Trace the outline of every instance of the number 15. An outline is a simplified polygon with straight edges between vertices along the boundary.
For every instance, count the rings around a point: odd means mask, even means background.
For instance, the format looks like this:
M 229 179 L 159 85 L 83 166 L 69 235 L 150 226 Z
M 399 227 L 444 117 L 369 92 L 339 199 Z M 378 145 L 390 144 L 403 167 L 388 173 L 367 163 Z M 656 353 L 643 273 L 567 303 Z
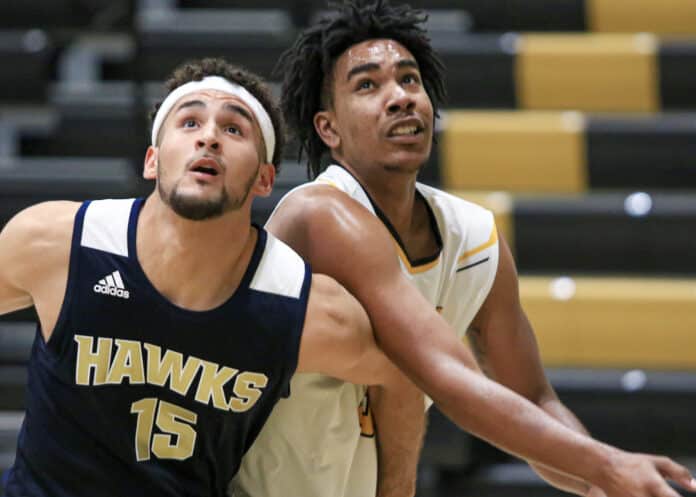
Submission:
M 151 451 L 158 459 L 169 459 L 184 460 L 192 456 L 196 441 L 197 433 L 191 425 L 195 425 L 197 421 L 197 414 L 181 407 L 155 398 L 145 398 L 131 404 L 131 414 L 137 414 L 137 420 L 135 442 L 135 448 L 137 461 L 145 461 L 151 459 Z M 153 428 L 153 421 L 163 433 L 152 434 Z

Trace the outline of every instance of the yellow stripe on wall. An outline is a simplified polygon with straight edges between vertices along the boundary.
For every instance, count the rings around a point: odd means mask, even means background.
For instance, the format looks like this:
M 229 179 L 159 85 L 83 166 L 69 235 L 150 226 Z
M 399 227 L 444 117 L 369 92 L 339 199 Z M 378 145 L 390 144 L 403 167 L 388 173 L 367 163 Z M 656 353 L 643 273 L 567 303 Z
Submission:
M 577 34 L 571 35 L 542 34 L 520 36 L 515 70 L 518 100 L 521 107 L 528 109 L 573 109 L 585 111 L 626 111 L 653 112 L 659 109 L 659 81 L 657 59 L 657 39 L 649 34 L 626 35 L 620 34 Z
M 590 278 L 558 279 L 535 277 L 521 277 L 520 289 L 523 305 L 536 332 L 545 365 L 561 367 L 633 367 L 671 369 L 696 369 L 696 280 L 621 278 Z
M 587 24 L 589 30 L 600 32 L 650 32 L 664 34 L 696 34 L 696 2 L 691 0 L 586 0 Z
M 507 190 L 521 192 L 581 192 L 587 189 L 586 161 L 584 139 L 584 118 L 579 113 L 537 112 L 476 112 L 454 111 L 447 112 L 442 139 L 441 167 L 445 188 L 453 189 Z

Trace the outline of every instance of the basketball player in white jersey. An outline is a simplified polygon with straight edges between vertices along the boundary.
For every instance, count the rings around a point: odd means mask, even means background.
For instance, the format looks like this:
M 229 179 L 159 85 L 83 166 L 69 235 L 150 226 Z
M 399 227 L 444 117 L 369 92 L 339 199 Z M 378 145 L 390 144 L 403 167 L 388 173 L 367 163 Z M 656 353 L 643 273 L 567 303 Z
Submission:
M 417 174 L 430 155 L 434 116 L 433 103 L 444 98 L 443 69 L 422 30 L 423 17 L 414 10 L 373 2 L 347 2 L 335 14 L 303 31 L 281 61 L 283 108 L 307 155 L 315 181 L 290 192 L 280 203 L 266 227 L 298 251 L 318 271 L 332 275 L 359 299 L 367 310 L 382 346 L 391 353 L 385 334 L 400 336 L 404 355 L 419 356 L 440 341 L 446 320 L 449 334 L 457 342 L 467 332 L 482 368 L 497 380 L 538 405 L 538 421 L 551 427 L 550 416 L 580 435 L 586 433 L 576 418 L 560 403 L 544 375 L 532 331 L 520 306 L 514 262 L 504 241 L 499 236 L 491 213 L 477 206 L 416 182 Z M 280 402 L 245 459 L 233 487 L 241 497 L 320 497 L 413 496 L 416 467 L 423 430 L 423 396 L 406 385 L 399 396 L 384 389 L 371 390 L 367 400 L 364 388 L 317 375 L 296 375 L 292 382 L 293 396 Z M 576 460 L 563 474 L 548 469 L 566 455 L 557 445 L 540 443 L 545 459 L 529 458 L 535 469 L 553 485 L 579 495 L 615 495 L 622 492 L 585 475 L 606 469 L 600 455 Z M 631 472 L 633 478 L 631 496 L 673 492 L 650 464 Z M 483 417 L 506 409 L 500 404 L 470 406 Z M 483 438 L 495 440 L 515 422 L 512 416 Z M 323 158 L 331 165 L 320 175 Z M 519 442 L 527 433 L 516 428 Z M 369 414 L 370 407 L 375 414 L 373 427 Z M 507 447 L 521 456 L 517 447 Z

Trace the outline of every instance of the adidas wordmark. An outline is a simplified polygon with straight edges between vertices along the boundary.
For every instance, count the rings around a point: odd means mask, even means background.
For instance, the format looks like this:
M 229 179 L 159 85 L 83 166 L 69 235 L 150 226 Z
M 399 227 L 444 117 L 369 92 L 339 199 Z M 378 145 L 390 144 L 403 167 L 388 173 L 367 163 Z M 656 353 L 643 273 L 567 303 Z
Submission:
M 94 292 L 117 297 L 125 299 L 129 299 L 130 295 L 128 290 L 126 290 L 119 271 L 117 270 L 100 280 L 93 288 Z

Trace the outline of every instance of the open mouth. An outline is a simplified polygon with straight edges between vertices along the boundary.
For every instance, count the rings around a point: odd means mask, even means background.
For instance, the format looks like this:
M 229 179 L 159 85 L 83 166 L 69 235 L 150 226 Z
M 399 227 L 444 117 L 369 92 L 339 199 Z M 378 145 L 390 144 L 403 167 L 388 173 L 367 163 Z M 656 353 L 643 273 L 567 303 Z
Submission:
M 222 167 L 215 159 L 207 157 L 203 157 L 196 160 L 192 163 L 190 167 L 190 171 L 214 177 L 220 174 Z
M 218 171 L 216 169 L 204 166 L 199 166 L 191 169 L 194 172 L 196 172 L 213 176 L 217 176 L 218 175 Z
M 413 136 L 421 133 L 425 130 L 423 127 L 416 125 L 403 125 L 395 128 L 389 133 L 389 137 L 408 136 Z

